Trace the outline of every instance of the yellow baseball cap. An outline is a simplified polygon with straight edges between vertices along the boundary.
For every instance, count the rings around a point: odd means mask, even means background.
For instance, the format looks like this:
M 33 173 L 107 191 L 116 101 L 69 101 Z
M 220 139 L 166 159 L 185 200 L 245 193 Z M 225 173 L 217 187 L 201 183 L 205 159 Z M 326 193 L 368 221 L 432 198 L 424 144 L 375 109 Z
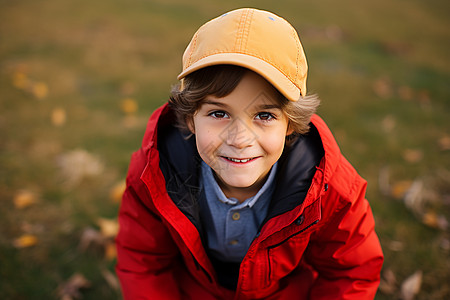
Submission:
M 261 75 L 283 94 L 286 98 L 292 101 L 298 101 L 301 96 L 306 96 L 307 62 L 303 49 L 296 30 L 284 19 L 270 12 L 251 8 L 243 8 L 228 12 L 204 24 L 194 35 L 183 55 L 183 70 L 178 76 L 179 81 L 189 74 L 204 67 L 221 64 L 230 64 L 245 67 Z

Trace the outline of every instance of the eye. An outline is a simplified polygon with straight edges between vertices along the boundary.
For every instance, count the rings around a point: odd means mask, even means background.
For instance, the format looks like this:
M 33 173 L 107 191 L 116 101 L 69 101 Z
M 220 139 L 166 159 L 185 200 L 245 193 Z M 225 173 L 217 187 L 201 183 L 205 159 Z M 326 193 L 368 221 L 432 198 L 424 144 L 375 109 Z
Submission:
M 261 112 L 256 115 L 257 120 L 258 119 L 264 121 L 270 121 L 274 119 L 276 119 L 274 115 L 272 113 L 266 112 Z
M 228 117 L 227 113 L 223 111 L 214 111 L 208 114 L 208 115 L 213 117 L 217 119 L 221 119 L 226 118 Z

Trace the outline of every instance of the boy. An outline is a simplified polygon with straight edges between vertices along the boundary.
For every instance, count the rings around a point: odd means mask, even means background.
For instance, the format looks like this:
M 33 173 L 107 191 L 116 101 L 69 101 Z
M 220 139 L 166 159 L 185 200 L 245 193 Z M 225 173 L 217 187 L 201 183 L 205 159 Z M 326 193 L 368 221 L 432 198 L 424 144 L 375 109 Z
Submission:
M 173 90 L 168 104 L 155 111 L 150 119 L 141 149 L 133 154 L 127 178 L 127 186 L 119 213 L 120 229 L 117 239 L 118 255 L 117 271 L 126 299 L 373 299 L 378 285 L 383 256 L 374 228 L 374 220 L 368 203 L 364 198 L 366 183 L 343 157 L 325 123 L 314 113 L 320 101 L 315 96 L 306 96 L 307 62 L 296 31 L 283 19 L 269 12 L 253 9 L 237 9 L 204 24 L 193 37 L 183 56 L 183 72 L 178 76 L 182 83 Z

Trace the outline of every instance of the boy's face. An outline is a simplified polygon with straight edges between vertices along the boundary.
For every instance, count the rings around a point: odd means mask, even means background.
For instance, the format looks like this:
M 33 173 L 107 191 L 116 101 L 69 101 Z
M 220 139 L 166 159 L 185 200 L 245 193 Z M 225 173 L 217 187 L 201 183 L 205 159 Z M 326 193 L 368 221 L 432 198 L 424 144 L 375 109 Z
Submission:
M 274 87 L 258 74 L 248 71 L 233 92 L 222 98 L 218 98 L 212 95 L 208 96 L 194 116 L 190 128 L 196 137 L 197 148 L 201 157 L 214 171 L 218 182 L 227 197 L 234 197 L 241 201 L 255 194 L 262 186 L 271 168 L 281 155 L 285 144 L 285 138 L 288 133 L 288 119 L 280 108 L 277 92 Z

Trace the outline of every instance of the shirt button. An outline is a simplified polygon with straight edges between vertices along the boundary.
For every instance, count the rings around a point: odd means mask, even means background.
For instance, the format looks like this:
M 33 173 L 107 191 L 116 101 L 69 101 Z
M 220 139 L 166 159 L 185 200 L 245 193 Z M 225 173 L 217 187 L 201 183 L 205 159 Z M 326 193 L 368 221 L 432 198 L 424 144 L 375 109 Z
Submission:
M 240 213 L 237 212 L 232 215 L 232 219 L 236 221 L 240 219 Z
M 238 240 L 234 239 L 235 240 L 232 240 L 228 243 L 231 245 L 237 245 L 238 244 Z

